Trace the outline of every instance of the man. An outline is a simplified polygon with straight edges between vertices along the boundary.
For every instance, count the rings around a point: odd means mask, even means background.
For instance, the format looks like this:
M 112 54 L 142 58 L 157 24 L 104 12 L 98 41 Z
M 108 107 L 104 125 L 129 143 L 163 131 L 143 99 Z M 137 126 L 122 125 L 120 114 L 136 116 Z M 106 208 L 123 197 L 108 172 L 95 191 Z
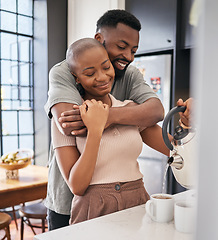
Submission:
M 110 59 L 115 69 L 115 81 L 111 93 L 119 100 L 131 99 L 136 103 L 131 106 L 115 108 L 111 108 L 108 119 L 107 126 L 114 124 L 122 124 L 144 126 L 148 127 L 153 125 L 163 119 L 164 113 L 163 107 L 160 101 L 152 90 L 145 82 L 140 72 L 134 67 L 129 65 L 134 59 L 134 55 L 137 51 L 139 39 L 139 32 L 141 28 L 140 22 L 131 14 L 123 10 L 110 10 L 103 15 L 97 22 L 97 29 L 95 38 L 104 45 L 108 53 Z M 80 135 L 86 132 L 78 110 L 74 105 L 81 105 L 82 102 L 81 97 L 76 87 L 75 79 L 70 72 L 65 60 L 52 68 L 49 75 L 49 96 L 46 104 L 45 109 L 49 117 L 53 117 L 60 131 L 66 135 Z M 52 147 L 51 148 L 49 167 L 49 177 L 47 197 L 45 203 L 48 209 L 48 215 L 49 229 L 52 230 L 69 224 L 71 201 L 73 196 L 62 177 L 57 164 Z

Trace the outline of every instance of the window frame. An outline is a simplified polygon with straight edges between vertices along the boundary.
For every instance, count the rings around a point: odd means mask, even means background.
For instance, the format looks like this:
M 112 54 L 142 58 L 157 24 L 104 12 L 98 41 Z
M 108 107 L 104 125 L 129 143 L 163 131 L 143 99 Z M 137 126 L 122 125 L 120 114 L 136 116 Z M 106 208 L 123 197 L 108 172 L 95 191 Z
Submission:
M 3 61 L 8 61 L 8 62 L 17 64 L 17 83 L 15 84 L 6 83 L 2 83 L 2 74 L 0 76 L 0 97 L 1 101 L 0 106 L 0 153 L 1 155 L 5 153 L 3 142 L 3 138 L 10 136 L 17 136 L 17 148 L 23 148 L 20 141 L 20 137 L 25 136 L 32 136 L 32 147 L 35 151 L 35 126 L 34 99 L 35 101 L 34 94 L 34 0 L 30 0 L 32 5 L 32 9 L 31 14 L 26 15 L 18 12 L 18 6 L 19 0 L 16 0 L 16 11 L 3 10 L 0 3 L 0 18 L 3 13 L 16 14 L 16 27 L 15 31 L 13 31 L 2 29 L 2 26 L 0 26 L 0 35 L 5 34 L 12 34 L 16 36 L 17 52 L 17 59 L 14 61 L 10 55 L 7 59 L 2 57 L 2 53 L 0 48 L 0 71 L 2 72 L 2 65 Z M 19 107 L 15 108 L 7 109 L 2 109 L 2 86 L 14 87 L 17 88 L 17 97 L 16 101 L 20 103 L 24 102 L 28 102 L 29 108 L 23 109 Z M 3 134 L 3 126 L 2 122 L 3 118 L 3 112 L 16 112 L 17 118 L 17 134 Z M 19 129 L 19 113 L 23 112 L 23 111 L 32 113 L 32 133 L 21 133 Z M 19 40 L 20 37 L 26 38 L 31 43 L 29 46 L 29 57 L 28 61 L 25 61 L 20 58 L 20 48 L 21 48 Z M 23 33 L 19 32 L 19 16 L 27 18 L 31 18 L 32 23 L 31 26 L 31 34 Z M 29 73 L 28 85 L 21 85 L 20 72 L 21 67 L 24 64 L 28 64 Z M 22 99 L 21 90 L 28 88 L 27 91 L 29 91 L 29 95 L 28 99 Z M 12 104 L 14 100 L 12 98 L 7 100 Z M 2 43 L 2 38 L 0 36 L 0 47 Z

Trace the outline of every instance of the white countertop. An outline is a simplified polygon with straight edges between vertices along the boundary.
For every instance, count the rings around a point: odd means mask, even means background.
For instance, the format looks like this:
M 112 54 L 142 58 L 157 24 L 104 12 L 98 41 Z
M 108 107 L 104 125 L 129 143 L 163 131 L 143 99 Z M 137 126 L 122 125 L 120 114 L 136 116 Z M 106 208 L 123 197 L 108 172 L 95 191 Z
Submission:
M 111 240 L 160 240 L 158 239 L 165 240 L 163 239 L 172 240 L 193 240 L 193 234 L 187 234 L 181 233 L 175 230 L 174 223 L 173 221 L 169 223 L 157 223 L 151 220 L 146 213 L 145 209 L 145 205 L 142 205 L 114 213 L 101 217 L 55 230 L 34 236 L 34 240 L 58 240 L 62 239 L 73 240 L 99 240 L 97 239 Z M 174 195 L 176 200 L 181 199 L 186 199 L 193 195 L 193 191 L 188 191 Z

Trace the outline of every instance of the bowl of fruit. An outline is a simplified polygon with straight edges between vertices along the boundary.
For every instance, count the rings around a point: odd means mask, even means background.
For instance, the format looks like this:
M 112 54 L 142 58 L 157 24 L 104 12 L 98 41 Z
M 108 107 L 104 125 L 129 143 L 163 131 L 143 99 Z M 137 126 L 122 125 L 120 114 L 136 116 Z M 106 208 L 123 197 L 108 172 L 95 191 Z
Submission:
M 0 167 L 10 171 L 17 170 L 26 167 L 30 164 L 33 157 L 33 150 L 29 149 L 17 149 L 16 151 L 10 152 L 5 154 L 1 156 L 0 161 Z

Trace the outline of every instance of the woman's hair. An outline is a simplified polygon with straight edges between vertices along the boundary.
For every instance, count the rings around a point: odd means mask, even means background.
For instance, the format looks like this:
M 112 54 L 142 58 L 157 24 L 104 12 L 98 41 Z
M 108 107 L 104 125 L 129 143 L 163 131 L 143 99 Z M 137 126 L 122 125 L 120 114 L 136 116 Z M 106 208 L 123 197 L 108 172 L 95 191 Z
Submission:
M 124 10 L 114 9 L 116 10 L 110 10 L 105 13 L 104 14 L 102 17 L 101 16 L 97 22 L 97 25 L 96 32 L 100 31 L 98 30 L 104 27 L 111 27 L 116 28 L 116 27 L 118 23 L 122 23 L 138 31 L 142 30 L 141 29 L 141 24 L 140 22 L 135 16 L 128 12 Z
M 84 38 L 80 39 L 71 44 L 67 50 L 66 55 L 66 61 L 69 67 L 71 72 L 74 72 L 74 68 L 76 64 L 77 58 L 87 50 L 96 47 L 100 47 L 106 51 L 102 44 L 98 41 L 96 39 L 90 38 Z

